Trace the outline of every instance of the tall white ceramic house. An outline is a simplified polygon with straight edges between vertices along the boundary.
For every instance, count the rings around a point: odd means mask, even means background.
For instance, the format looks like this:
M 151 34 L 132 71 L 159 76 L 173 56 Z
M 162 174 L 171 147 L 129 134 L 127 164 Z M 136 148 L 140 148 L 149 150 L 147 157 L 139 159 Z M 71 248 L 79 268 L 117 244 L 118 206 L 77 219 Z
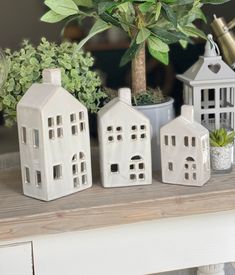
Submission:
M 150 122 L 148 118 L 131 106 L 131 91 L 127 88 L 119 89 L 119 96 L 104 106 L 98 113 L 100 156 L 100 160 L 102 184 L 105 187 L 115 187 L 141 185 L 152 184 L 151 151 Z
M 91 187 L 92 183 L 90 149 L 89 129 L 87 109 L 67 91 L 61 87 L 61 73 L 59 69 L 43 70 L 43 84 L 33 84 L 19 102 L 17 108 L 17 115 L 20 151 L 23 186 L 23 191 L 25 195 L 46 201 L 52 200 Z
M 193 186 L 202 186 L 209 180 L 210 176 L 209 132 L 206 128 L 194 120 L 194 111 L 193 106 L 187 105 L 183 105 L 181 111 L 181 116 L 180 116 L 161 128 L 161 150 L 162 172 L 162 180 L 166 183 L 179 184 Z

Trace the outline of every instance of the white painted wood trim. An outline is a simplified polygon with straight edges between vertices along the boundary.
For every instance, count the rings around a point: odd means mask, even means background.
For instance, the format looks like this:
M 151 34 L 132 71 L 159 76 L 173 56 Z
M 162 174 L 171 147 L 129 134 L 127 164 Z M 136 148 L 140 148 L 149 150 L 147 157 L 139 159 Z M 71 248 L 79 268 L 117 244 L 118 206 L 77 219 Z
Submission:
M 153 221 L 86 231 L 71 233 L 67 233 L 40 238 L 40 237 L 33 239 L 35 262 L 35 271 L 37 275 L 55 274 L 60 275 L 68 274 L 73 275 L 82 274 L 91 275 L 95 274 L 110 275 L 135 275 L 152 274 L 161 272 L 234 261 L 235 259 L 235 211 L 228 211 L 219 213 L 190 216 L 186 217 L 165 219 Z M 200 271 L 205 270 L 201 268 Z

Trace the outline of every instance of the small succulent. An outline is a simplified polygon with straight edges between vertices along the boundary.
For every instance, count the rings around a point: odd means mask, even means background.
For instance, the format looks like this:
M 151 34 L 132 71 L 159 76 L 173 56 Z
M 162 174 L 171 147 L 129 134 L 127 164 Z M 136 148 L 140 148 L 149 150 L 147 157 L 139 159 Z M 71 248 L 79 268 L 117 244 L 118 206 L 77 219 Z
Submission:
M 66 42 L 59 45 L 51 43 L 44 38 L 42 38 L 40 43 L 36 48 L 27 41 L 23 41 L 22 48 L 18 51 L 13 52 L 9 49 L 4 50 L 9 69 L 8 76 L 4 84 L 0 89 L 0 111 L 3 111 L 6 126 L 12 126 L 16 121 L 16 106 L 18 102 L 31 85 L 42 80 L 42 70 L 46 68 L 61 68 L 62 76 L 62 86 L 87 107 L 90 112 L 94 113 L 98 111 L 100 102 L 107 96 L 101 89 L 101 82 L 100 78 L 96 72 L 92 71 L 94 60 L 90 53 L 85 53 L 81 50 L 78 49 L 78 45 L 75 43 L 70 43 Z
M 233 131 L 229 133 L 227 131 L 225 128 L 221 128 L 219 129 L 214 131 L 210 133 L 210 145 L 213 147 L 224 147 L 233 143 L 234 142 L 235 132 Z

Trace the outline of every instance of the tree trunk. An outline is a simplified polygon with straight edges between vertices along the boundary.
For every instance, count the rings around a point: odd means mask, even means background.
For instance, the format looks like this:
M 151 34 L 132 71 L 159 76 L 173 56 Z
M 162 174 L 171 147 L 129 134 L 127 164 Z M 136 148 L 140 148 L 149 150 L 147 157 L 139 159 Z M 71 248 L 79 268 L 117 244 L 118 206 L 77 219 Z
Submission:
M 133 95 L 135 95 L 142 92 L 142 91 L 146 91 L 146 63 L 145 50 L 145 46 L 143 46 L 139 51 L 135 58 L 132 61 L 132 91 Z

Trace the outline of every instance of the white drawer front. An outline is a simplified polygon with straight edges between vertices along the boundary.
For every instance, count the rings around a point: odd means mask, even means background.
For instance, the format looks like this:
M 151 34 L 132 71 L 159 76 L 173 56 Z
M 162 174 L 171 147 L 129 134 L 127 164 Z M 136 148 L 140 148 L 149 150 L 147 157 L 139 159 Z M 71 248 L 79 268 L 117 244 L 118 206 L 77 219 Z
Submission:
M 4 246 L 0 246 L 0 274 L 3 275 L 33 275 L 32 251 L 32 247 L 30 242 L 26 243 L 15 244 Z

